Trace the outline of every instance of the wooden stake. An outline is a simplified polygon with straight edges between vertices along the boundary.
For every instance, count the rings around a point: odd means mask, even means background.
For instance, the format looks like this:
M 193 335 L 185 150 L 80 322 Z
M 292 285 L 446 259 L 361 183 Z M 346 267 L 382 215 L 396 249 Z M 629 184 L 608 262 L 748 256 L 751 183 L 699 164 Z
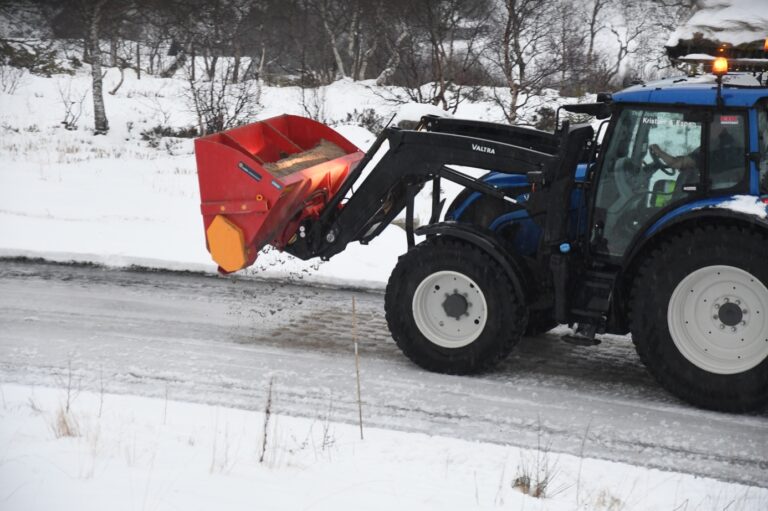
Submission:
M 356 371 L 357 394 L 357 398 L 359 417 L 360 436 L 361 440 L 364 440 L 362 414 L 361 393 L 360 380 L 359 357 L 357 327 L 356 310 L 356 301 L 353 295 L 352 302 L 353 332 L 354 348 Z

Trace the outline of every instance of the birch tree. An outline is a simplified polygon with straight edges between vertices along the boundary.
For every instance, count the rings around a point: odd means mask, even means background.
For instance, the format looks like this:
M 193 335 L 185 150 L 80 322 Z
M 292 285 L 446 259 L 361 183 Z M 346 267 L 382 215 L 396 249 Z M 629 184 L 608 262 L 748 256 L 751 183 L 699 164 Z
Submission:
M 79 0 L 80 12 L 85 25 L 86 32 L 85 37 L 86 45 L 89 51 L 91 63 L 92 93 L 94 112 L 94 135 L 105 134 L 110 130 L 104 102 L 103 89 L 102 60 L 102 53 L 100 47 L 100 35 L 101 26 L 109 0 Z
M 552 20 L 556 18 L 555 4 L 547 0 L 504 0 L 496 24 L 498 44 L 495 53 L 496 64 L 503 78 L 508 95 L 495 93 L 496 102 L 501 107 L 508 122 L 513 123 L 517 120 L 519 112 L 534 95 L 538 95 L 551 78 L 557 74 L 562 64 L 550 56 L 555 52 L 550 35 Z
M 314 0 L 311 4 L 318 16 L 334 59 L 337 77 L 361 80 L 365 78 L 371 58 L 378 49 L 379 37 L 383 27 L 378 22 L 379 18 L 378 13 L 383 9 L 392 7 L 382 0 Z

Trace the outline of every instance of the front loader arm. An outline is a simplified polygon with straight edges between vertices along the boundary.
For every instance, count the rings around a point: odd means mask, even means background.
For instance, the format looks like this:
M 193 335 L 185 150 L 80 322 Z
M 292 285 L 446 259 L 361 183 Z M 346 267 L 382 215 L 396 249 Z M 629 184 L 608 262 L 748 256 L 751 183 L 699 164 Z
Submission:
M 417 131 L 388 128 L 381 134 L 389 143 L 389 149 L 342 207 L 326 210 L 320 221 L 310 227 L 311 238 L 286 249 L 301 258 L 318 256 L 328 258 L 344 249 L 349 242 L 361 240 L 366 242 L 379 233 L 410 203 L 417 192 L 430 180 L 439 184 L 439 179 L 447 179 L 482 192 L 505 198 L 504 192 L 447 166 L 452 165 L 515 173 L 542 172 L 557 162 L 557 152 L 550 153 L 524 146 L 488 139 L 437 131 L 429 131 L 431 119 L 426 119 L 426 130 Z M 436 130 L 446 127 L 441 118 Z M 537 135 L 536 130 L 525 130 Z M 358 175 L 362 169 L 354 169 Z

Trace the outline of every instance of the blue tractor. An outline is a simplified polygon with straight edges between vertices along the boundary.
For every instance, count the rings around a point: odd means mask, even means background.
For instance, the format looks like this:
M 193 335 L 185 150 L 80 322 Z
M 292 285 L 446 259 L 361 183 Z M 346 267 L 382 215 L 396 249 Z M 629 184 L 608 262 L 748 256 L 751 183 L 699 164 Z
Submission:
M 556 156 L 556 164 L 533 170 L 540 162 L 529 154 L 520 157 L 518 172 L 492 171 L 479 179 L 495 193 L 469 185 L 448 208 L 445 221 L 415 230 L 427 238 L 401 257 L 387 287 L 386 316 L 394 339 L 408 358 L 428 370 L 462 374 L 485 370 L 507 355 L 523 334 L 542 333 L 563 322 L 575 327 L 567 341 L 593 345 L 596 333 L 631 334 L 638 355 L 662 386 L 681 398 L 702 407 L 727 411 L 747 411 L 768 403 L 768 86 L 751 73 L 676 78 L 634 86 L 613 95 L 599 95 L 597 104 L 565 106 L 566 110 L 603 118 L 595 135 L 591 126 L 564 126 L 550 137 L 518 129 L 507 138 L 495 136 L 491 128 L 449 120 L 425 119 L 426 130 L 457 132 L 483 140 L 473 145 L 497 155 L 504 153 L 503 143 Z
M 564 106 L 565 111 L 590 117 L 586 124 L 558 123 L 554 132 L 494 123 L 425 116 L 414 127 L 386 127 L 365 155 L 326 126 L 289 115 L 198 140 L 198 166 L 209 250 L 224 272 L 235 271 L 253 262 L 259 249 L 267 242 L 302 259 L 333 257 L 353 241 L 368 243 L 404 211 L 408 250 L 400 258 L 388 282 L 385 299 L 386 318 L 393 338 L 408 359 L 429 370 L 455 374 L 484 372 L 508 354 L 523 335 L 544 332 L 561 323 L 574 327 L 569 342 L 590 345 L 599 333 L 631 334 L 637 353 L 662 386 L 679 397 L 704 408 L 732 411 L 754 410 L 768 404 L 768 83 L 760 70 L 727 74 L 721 61 L 712 74 L 681 77 L 636 85 L 613 95 L 599 94 L 595 103 Z M 426 226 L 414 226 L 414 203 L 418 191 L 432 185 L 432 214 Z M 446 210 L 440 196 L 442 179 L 465 187 Z M 335 156 L 317 154 L 333 141 Z M 465 167 L 489 171 L 477 179 Z

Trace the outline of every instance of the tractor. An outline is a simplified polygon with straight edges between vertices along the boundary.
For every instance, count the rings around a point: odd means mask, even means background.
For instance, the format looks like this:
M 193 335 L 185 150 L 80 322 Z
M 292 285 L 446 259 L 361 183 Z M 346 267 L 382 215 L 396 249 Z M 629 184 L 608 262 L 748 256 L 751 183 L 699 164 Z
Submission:
M 598 94 L 595 102 L 561 106 L 553 133 L 526 127 L 426 115 L 414 127 L 387 126 L 366 153 L 329 127 L 306 118 L 284 115 L 195 140 L 206 244 L 223 274 L 250 266 L 266 243 L 302 259 L 333 257 L 354 241 L 367 244 L 403 212 L 407 249 L 399 258 L 386 287 L 385 315 L 393 339 L 409 360 L 430 371 L 461 375 L 485 372 L 509 354 L 522 336 L 543 333 L 562 323 L 573 327 L 564 340 L 581 345 L 597 345 L 600 334 L 630 335 L 640 358 L 660 384 L 671 393 L 701 408 L 737 412 L 759 409 L 768 402 L 768 81 L 759 70 L 727 72 L 728 61 L 717 59 L 708 73 L 637 84 L 614 94 Z M 432 186 L 430 220 L 423 226 L 414 225 L 414 201 L 420 189 Z M 447 207 L 439 192 L 444 179 L 459 184 L 464 189 Z M 562 118 L 574 114 L 589 120 L 580 124 Z M 480 178 L 466 168 L 486 170 Z

